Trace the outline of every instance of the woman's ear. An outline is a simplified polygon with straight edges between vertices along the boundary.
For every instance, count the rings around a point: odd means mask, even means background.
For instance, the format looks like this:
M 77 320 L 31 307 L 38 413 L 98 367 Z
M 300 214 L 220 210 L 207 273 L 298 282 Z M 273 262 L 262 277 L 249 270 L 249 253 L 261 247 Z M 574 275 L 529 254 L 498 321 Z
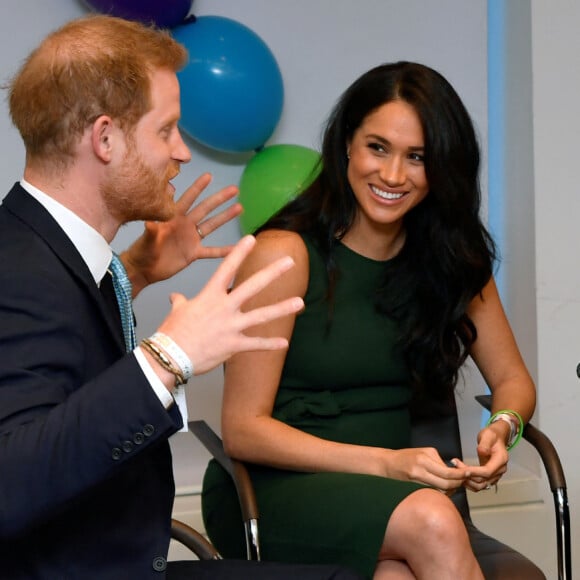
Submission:
M 94 154 L 105 163 L 109 163 L 112 157 L 115 135 L 118 130 L 113 123 L 112 119 L 106 115 L 100 115 L 92 125 L 91 136 L 91 141 Z

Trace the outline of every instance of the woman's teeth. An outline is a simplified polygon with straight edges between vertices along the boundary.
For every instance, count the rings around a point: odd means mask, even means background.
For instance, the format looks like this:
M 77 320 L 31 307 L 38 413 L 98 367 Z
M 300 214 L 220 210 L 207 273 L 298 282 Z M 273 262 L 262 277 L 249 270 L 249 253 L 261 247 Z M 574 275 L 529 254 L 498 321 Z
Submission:
M 384 191 L 374 186 L 371 186 L 372 191 L 378 196 L 384 199 L 391 200 L 396 200 L 401 198 L 405 194 L 401 193 L 396 193 Z

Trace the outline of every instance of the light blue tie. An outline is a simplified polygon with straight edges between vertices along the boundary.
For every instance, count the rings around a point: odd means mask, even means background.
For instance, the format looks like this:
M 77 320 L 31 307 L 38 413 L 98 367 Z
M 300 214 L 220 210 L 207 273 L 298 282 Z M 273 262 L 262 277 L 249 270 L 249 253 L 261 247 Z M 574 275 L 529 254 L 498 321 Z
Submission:
M 113 253 L 112 259 L 109 267 L 111 272 L 113 285 L 119 307 L 127 352 L 131 352 L 136 346 L 136 340 L 133 315 L 132 306 L 132 286 L 127 274 L 126 270 L 119 257 L 116 253 Z

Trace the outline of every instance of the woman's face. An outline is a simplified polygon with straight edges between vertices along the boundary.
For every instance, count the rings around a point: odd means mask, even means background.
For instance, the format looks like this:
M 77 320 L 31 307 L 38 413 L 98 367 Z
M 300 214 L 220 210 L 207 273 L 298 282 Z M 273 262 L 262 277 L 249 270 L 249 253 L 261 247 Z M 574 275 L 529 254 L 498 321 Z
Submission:
M 366 223 L 376 229 L 400 227 L 404 216 L 408 212 L 425 198 L 429 189 L 424 166 L 424 137 L 418 115 L 408 103 L 396 99 L 381 106 L 369 114 L 354 133 L 346 151 L 350 157 L 347 173 L 348 179 L 359 206 L 357 218 L 361 224 Z

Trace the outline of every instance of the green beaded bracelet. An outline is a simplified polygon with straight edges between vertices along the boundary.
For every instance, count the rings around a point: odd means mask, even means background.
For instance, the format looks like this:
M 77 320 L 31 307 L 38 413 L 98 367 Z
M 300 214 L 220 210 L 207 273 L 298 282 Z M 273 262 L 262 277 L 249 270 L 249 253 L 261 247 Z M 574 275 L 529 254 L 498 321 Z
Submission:
M 486 427 L 497 421 L 503 419 L 502 415 L 508 414 L 516 417 L 519 423 L 519 427 L 516 432 L 514 436 L 510 436 L 510 441 L 508 442 L 507 449 L 509 451 L 515 447 L 519 442 L 523 434 L 524 427 L 524 423 L 522 418 L 520 414 L 513 410 L 507 410 L 500 410 L 494 413 L 489 419 L 486 425 Z M 510 420 L 510 423 L 513 427 L 513 424 Z M 508 421 L 510 419 L 505 419 Z

